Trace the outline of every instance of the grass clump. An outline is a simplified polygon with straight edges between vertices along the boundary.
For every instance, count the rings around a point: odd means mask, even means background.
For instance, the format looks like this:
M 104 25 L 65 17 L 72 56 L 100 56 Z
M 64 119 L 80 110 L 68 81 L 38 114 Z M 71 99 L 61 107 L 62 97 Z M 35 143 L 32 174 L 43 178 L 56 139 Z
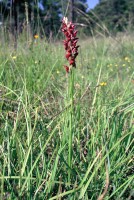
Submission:
M 134 71 L 133 60 L 134 60 L 132 44 L 124 36 L 120 45 L 117 38 L 101 38 L 88 39 L 85 41 L 79 41 L 80 46 L 80 52 L 77 61 L 77 67 L 74 71 L 75 77 L 74 81 L 73 102 L 73 107 L 68 99 L 67 92 L 69 74 L 67 79 L 66 73 L 63 66 L 65 62 L 61 43 L 49 44 L 46 41 L 40 40 L 29 47 L 19 42 L 17 53 L 10 47 L 5 50 L 1 45 L 0 70 L 0 166 L 0 191 L 1 199 L 61 199 L 114 199 L 129 199 L 133 198 L 134 179 L 133 170 L 133 166 L 134 142 L 133 138 L 134 126 Z M 71 129 L 72 133 L 71 150 L 71 165 L 68 164 L 68 140 L 70 132 L 70 115 L 72 122 Z M 70 171 L 69 180 L 68 177 L 68 171 Z

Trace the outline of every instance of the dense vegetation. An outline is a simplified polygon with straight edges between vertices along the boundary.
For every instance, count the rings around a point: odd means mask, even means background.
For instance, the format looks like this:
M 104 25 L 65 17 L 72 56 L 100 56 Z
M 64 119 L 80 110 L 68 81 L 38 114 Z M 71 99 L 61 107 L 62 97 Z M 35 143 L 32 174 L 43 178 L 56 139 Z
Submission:
M 74 69 L 74 88 L 72 93 L 70 82 L 70 73 L 67 75 L 63 66 L 67 62 L 64 58 L 64 50 L 62 46 L 62 41 L 57 43 L 50 43 L 37 37 L 30 46 L 26 39 L 19 38 L 17 51 L 14 51 L 12 42 L 4 43 L 1 35 L 0 53 L 1 51 L 0 62 L 0 199 L 27 199 L 31 200 L 36 199 L 46 200 L 59 199 L 80 199 L 87 200 L 91 199 L 96 200 L 102 193 L 106 200 L 110 199 L 114 200 L 119 199 L 133 199 L 134 177 L 133 159 L 134 151 L 134 53 L 133 35 L 127 36 L 123 35 L 115 38 L 90 38 L 85 41 L 79 40 L 80 52 L 78 56 L 76 69 Z M 69 150 L 71 146 L 71 168 L 68 163 Z M 73 135 L 70 147 L 70 134 Z M 73 101 L 69 98 L 73 93 Z
M 52 36 L 57 36 L 57 32 L 59 31 L 60 27 L 60 23 L 63 16 L 67 16 L 71 20 L 76 23 L 79 28 L 87 35 L 97 32 L 106 32 L 107 34 L 110 32 L 115 32 L 132 30 L 134 26 L 134 0 L 100 0 L 99 4 L 92 10 L 88 10 L 87 0 L 70 0 L 72 1 L 66 0 L 39 0 L 41 1 L 33 0 L 26 1 L 18 0 L 12 1 L 12 5 L 10 0 L 4 0 L 0 1 L 0 5 L 1 19 L 2 24 L 12 30 L 13 25 L 17 30 L 17 32 L 21 32 L 26 29 L 26 26 L 29 26 L 32 34 L 39 33 L 39 31 L 41 35 Z
M 134 1 L 132 0 L 100 0 L 100 3 L 94 8 L 93 12 L 91 12 L 89 11 L 90 18 L 91 16 L 93 20 L 94 18 L 95 23 L 93 22 L 94 27 L 96 22 L 97 23 L 98 23 L 107 28 L 108 28 L 109 31 L 115 31 L 113 32 L 121 31 L 125 31 L 128 29 L 133 29 L 134 25 Z

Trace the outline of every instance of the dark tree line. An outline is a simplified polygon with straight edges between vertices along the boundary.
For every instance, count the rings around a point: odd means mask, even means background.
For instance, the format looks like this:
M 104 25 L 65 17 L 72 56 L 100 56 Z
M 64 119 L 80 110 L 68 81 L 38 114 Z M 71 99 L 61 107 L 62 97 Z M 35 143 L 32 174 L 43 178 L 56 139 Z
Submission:
M 82 17 L 77 13 L 77 8 L 82 9 L 83 12 L 86 12 L 87 7 L 86 0 L 4 0 L 0 2 L 1 22 L 6 25 L 12 29 L 12 32 L 17 33 L 21 32 L 23 29 L 25 24 L 29 24 L 32 32 L 34 35 L 36 32 L 40 32 L 45 35 L 48 36 L 51 34 L 55 35 L 58 31 L 60 27 L 62 18 L 65 14 L 71 21 L 78 21 L 76 22 L 82 21 Z
M 104 25 L 108 30 L 113 32 L 124 31 L 128 29 L 133 29 L 134 25 L 134 0 L 100 0 L 98 5 L 94 8 L 93 12 L 89 11 L 89 16 L 92 20 L 91 21 L 93 28 L 97 27 L 97 23 L 101 24 L 102 26 Z M 93 22 L 94 20 L 95 22 L 95 23 Z
M 102 26 L 102 24 L 106 26 L 109 31 L 123 31 L 129 27 L 134 28 L 134 0 L 100 0 L 98 5 L 92 10 L 88 10 L 87 0 L 2 0 L 0 3 L 0 16 L 1 24 L 7 27 L 14 35 L 22 32 L 28 25 L 32 34 L 41 33 L 39 34 L 45 35 L 49 37 L 50 35 L 55 36 L 58 32 L 60 28 L 61 24 L 61 20 L 63 16 L 66 16 L 80 27 L 82 27 L 86 34 L 90 34 L 90 31 Z

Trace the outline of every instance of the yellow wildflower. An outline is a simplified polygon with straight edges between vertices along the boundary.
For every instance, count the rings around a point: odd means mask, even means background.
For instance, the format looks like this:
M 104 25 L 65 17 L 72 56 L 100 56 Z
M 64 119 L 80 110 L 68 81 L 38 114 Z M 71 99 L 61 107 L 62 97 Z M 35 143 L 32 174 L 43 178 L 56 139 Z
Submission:
M 13 56 L 12 59 L 14 60 L 18 57 L 15 56 Z
M 57 74 L 61 73 L 59 72 L 61 71 L 57 70 Z
M 127 65 L 125 64 L 121 65 L 124 67 Z
M 123 59 L 129 63 L 131 62 L 130 58 L 128 57 L 126 57 Z
M 125 57 L 124 60 L 127 61 L 130 59 L 127 57 Z
M 35 39 L 38 39 L 39 37 L 36 33 L 34 36 Z
M 84 76 L 82 74 L 81 78 L 84 79 Z
M 102 82 L 101 81 L 100 86 L 106 86 L 108 84 L 106 82 Z

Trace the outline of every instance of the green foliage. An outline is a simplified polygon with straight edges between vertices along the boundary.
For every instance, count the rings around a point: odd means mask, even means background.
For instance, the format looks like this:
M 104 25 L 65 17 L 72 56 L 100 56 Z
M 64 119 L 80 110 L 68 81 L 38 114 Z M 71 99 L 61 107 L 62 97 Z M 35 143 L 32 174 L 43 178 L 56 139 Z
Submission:
M 52 34 L 56 35 L 60 27 L 60 18 L 61 12 L 60 1 L 58 0 L 46 0 L 48 1 L 44 0 L 46 1 L 42 1 L 42 5 L 44 9 L 40 11 L 41 23 L 43 27 L 43 29 L 46 35 L 49 36 L 50 36 L 50 33 L 54 33 Z
M 93 11 L 95 15 L 92 15 L 89 10 L 89 15 L 91 18 L 92 16 L 95 21 L 95 23 L 99 23 L 102 26 L 106 25 L 105 26 L 110 30 L 108 31 L 116 32 L 125 31 L 127 28 L 132 29 L 134 25 L 134 1 L 132 0 L 101 0 L 99 4 L 95 7 Z M 98 17 L 95 17 L 96 16 Z M 95 24 L 94 25 L 95 27 Z

